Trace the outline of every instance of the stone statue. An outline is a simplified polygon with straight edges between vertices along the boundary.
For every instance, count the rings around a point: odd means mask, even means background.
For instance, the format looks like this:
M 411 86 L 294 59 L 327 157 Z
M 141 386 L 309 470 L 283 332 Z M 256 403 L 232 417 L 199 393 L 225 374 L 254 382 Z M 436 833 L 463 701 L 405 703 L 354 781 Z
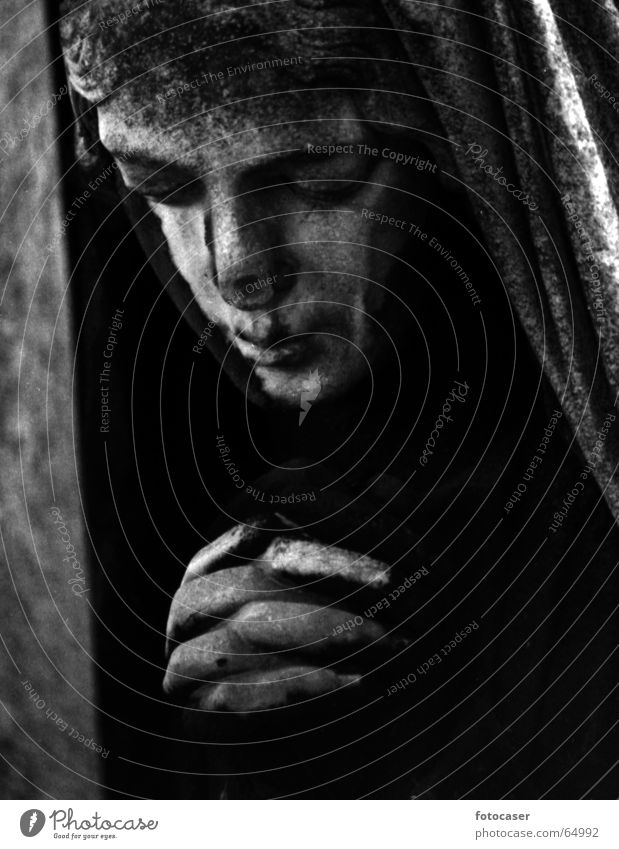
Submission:
M 401 796 L 459 794 L 499 767 L 502 754 L 490 744 L 510 720 L 503 698 L 515 671 L 503 666 L 525 632 L 519 621 L 502 644 L 498 635 L 539 539 L 531 530 L 546 521 L 504 506 L 546 433 L 551 433 L 526 484 L 531 500 L 555 485 L 566 432 L 560 405 L 538 391 L 539 373 L 461 186 L 452 177 L 455 152 L 383 7 L 375 2 L 332 4 L 315 0 L 253 6 L 204 0 L 173 4 L 149 0 L 129 10 L 111 2 L 67 5 L 62 31 L 78 126 L 80 159 L 92 170 L 115 161 L 124 205 L 157 278 L 195 332 L 195 360 L 235 386 L 245 439 L 228 436 L 225 411 L 213 397 L 210 411 L 219 424 L 210 467 L 224 480 L 217 493 L 218 524 L 204 530 L 206 544 L 191 561 L 170 608 L 164 692 L 181 707 L 188 732 L 215 750 L 199 748 L 194 771 L 218 772 L 214 795 Z M 498 706 L 476 736 L 480 697 Z M 571 481 L 573 457 L 560 472 Z

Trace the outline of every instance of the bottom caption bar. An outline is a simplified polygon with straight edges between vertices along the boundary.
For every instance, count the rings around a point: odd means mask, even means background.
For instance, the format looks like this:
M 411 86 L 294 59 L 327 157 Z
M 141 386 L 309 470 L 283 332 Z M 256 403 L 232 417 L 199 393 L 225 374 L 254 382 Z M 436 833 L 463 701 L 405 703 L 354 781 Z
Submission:
M 569 846 L 619 849 L 619 803 L 615 801 L 532 800 L 502 801 L 202 801 L 80 800 L 66 801 L 40 800 L 12 801 L 0 801 L 0 846 L 23 846 L 25 839 L 36 838 L 36 845 L 101 841 L 117 846 L 177 847 L 194 845 L 228 847 L 267 846 L 271 849 L 318 849 L 344 844 L 359 849 L 393 846 L 415 849 L 509 846 Z

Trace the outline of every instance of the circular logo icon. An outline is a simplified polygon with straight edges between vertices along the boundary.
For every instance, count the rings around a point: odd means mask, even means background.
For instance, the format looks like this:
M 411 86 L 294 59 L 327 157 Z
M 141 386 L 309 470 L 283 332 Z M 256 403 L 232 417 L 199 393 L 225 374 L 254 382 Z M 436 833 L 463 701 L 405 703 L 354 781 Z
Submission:
M 20 819 L 20 828 L 23 835 L 27 837 L 33 837 L 40 833 L 45 823 L 45 816 L 43 812 L 37 809 L 30 809 L 23 813 Z

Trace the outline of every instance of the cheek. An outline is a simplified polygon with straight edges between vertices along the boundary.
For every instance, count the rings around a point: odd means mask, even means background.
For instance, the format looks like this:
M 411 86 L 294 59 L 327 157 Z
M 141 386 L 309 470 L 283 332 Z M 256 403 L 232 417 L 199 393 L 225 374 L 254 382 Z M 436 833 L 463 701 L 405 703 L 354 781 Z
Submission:
M 304 216 L 294 216 L 282 235 L 284 243 L 293 246 L 298 266 L 310 270 L 338 271 L 384 283 L 388 271 L 395 266 L 410 240 L 409 230 L 411 214 L 404 195 L 383 188 L 377 192 L 375 187 L 370 187 L 361 198 L 356 198 L 348 208 L 332 212 L 311 213 Z M 394 225 L 380 224 L 368 218 L 369 212 L 384 214 L 394 219 Z M 414 210 L 417 219 L 421 210 Z
M 399 258 L 407 245 L 409 236 L 406 230 L 393 227 L 382 227 L 362 217 L 362 208 L 324 221 L 320 236 L 314 236 L 321 242 L 320 246 L 305 245 L 297 265 L 302 268 L 315 270 L 323 273 L 302 275 L 296 291 L 300 300 L 330 302 L 314 307 L 321 315 L 321 325 L 344 338 L 348 342 L 338 343 L 333 339 L 323 343 L 331 357 L 345 369 L 355 365 L 364 369 L 359 353 L 353 349 L 355 345 L 372 360 L 378 349 L 388 344 L 389 332 L 384 325 L 390 325 L 386 314 L 401 309 L 400 301 L 390 295 L 390 287 L 399 268 Z
M 356 243 L 339 245 L 325 244 L 318 247 L 306 247 L 297 255 L 295 264 L 300 274 L 290 299 L 305 302 L 309 305 L 313 302 L 324 301 L 312 308 L 312 312 L 319 311 L 323 314 L 328 324 L 335 324 L 358 328 L 364 320 L 364 313 L 374 315 L 382 310 L 387 296 L 385 289 L 392 264 L 384 254 L 364 245 L 358 230 L 354 235 Z
M 211 281 L 213 274 L 212 256 L 206 245 L 206 234 L 203 214 L 200 208 L 175 208 L 149 202 L 150 207 L 166 240 L 173 263 L 188 284 L 198 304 L 205 313 L 217 320 L 222 319 L 222 300 L 215 285 Z
M 302 303 L 281 314 L 289 333 L 303 333 L 310 329 L 323 333 L 319 338 L 319 345 L 331 366 L 336 370 L 344 365 L 344 360 L 357 359 L 361 350 L 370 359 L 382 335 L 380 318 L 383 295 L 383 291 L 354 278 L 335 274 L 323 279 L 308 290 L 294 293 L 294 300 Z
M 343 274 L 337 270 L 329 274 L 300 275 L 301 283 L 291 291 L 289 300 L 296 303 L 289 310 L 282 311 L 282 318 L 291 332 L 303 332 L 309 327 L 323 330 L 365 348 L 378 331 L 378 326 L 374 318 L 380 314 L 385 294 L 381 288 L 360 278 L 356 272 Z M 322 346 L 339 345 L 334 338 L 323 337 Z
M 206 238 L 204 220 L 198 208 L 176 208 L 167 206 L 149 201 L 149 205 L 153 213 L 159 221 L 162 232 L 166 239 L 174 264 L 188 281 L 192 283 L 199 281 L 209 271 L 210 257 L 206 244 Z

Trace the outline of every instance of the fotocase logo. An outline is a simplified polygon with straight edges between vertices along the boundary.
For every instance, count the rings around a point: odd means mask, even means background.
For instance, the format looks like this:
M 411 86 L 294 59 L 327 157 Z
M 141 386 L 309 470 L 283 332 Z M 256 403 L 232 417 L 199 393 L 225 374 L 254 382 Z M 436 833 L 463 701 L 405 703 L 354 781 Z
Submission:
M 310 371 L 308 378 L 303 381 L 300 402 L 301 411 L 299 415 L 299 420 L 298 424 L 300 427 L 304 420 L 320 393 L 322 388 L 322 384 L 321 377 L 318 370 Z
M 40 833 L 45 823 L 45 816 L 43 812 L 37 809 L 30 809 L 23 813 L 20 820 L 20 828 L 23 835 L 27 837 L 33 837 Z

